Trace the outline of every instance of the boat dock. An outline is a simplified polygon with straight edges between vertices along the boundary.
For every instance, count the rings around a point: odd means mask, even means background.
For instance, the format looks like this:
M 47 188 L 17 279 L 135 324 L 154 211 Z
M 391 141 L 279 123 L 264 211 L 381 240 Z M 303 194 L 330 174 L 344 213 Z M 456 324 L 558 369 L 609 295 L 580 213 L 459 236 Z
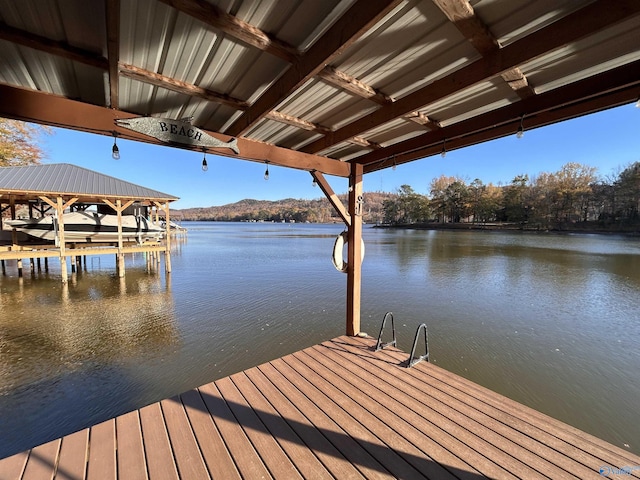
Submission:
M 24 479 L 103 479 L 314 478 L 403 478 L 461 479 L 498 478 L 565 478 L 640 477 L 640 457 L 538 412 L 425 361 L 407 369 L 407 354 L 391 347 L 375 353 L 375 339 L 343 336 L 233 375 L 1 460 L 0 476 L 3 480 Z

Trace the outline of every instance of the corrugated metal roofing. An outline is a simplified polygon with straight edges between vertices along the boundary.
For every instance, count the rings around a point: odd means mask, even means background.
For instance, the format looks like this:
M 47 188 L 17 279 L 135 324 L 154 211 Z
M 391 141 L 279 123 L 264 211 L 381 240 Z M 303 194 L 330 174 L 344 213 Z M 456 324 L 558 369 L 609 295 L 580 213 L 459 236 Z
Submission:
M 0 0 L 0 83 L 76 100 L 136 115 L 152 115 L 178 119 L 193 116 L 193 125 L 217 133 L 237 136 L 261 144 L 364 163 L 372 151 L 382 144 L 390 156 L 402 150 L 402 142 L 415 135 L 453 126 L 509 106 L 517 106 L 493 125 L 517 124 L 521 115 L 532 117 L 549 110 L 546 103 L 537 111 L 535 101 L 528 99 L 640 60 L 640 16 L 636 0 L 130 0 L 110 3 L 102 0 Z M 585 16 L 561 32 L 569 31 L 567 39 L 527 58 L 526 47 L 517 46 L 577 13 Z M 427 120 L 421 126 L 394 107 L 417 92 L 442 89 L 442 80 L 455 88 L 411 106 Z M 297 82 L 281 83 L 291 73 L 308 68 L 306 55 L 316 50 L 322 51 L 313 61 L 322 62 L 327 58 L 326 65 L 347 79 L 343 84 L 322 75 L 323 62 Z M 512 77 L 521 76 L 522 91 L 494 70 L 496 64 L 510 59 L 490 55 L 513 47 L 523 60 L 513 65 Z M 347 27 L 376 8 L 381 14 L 356 33 L 333 32 L 332 36 L 324 37 L 337 22 Z M 571 101 L 584 102 L 601 94 L 625 89 L 627 102 L 638 87 L 640 73 L 634 80 Z M 470 65 L 487 69 L 486 76 L 468 83 L 457 75 Z M 612 18 L 610 22 L 571 37 L 572 32 L 595 17 Z M 246 112 L 270 94 L 273 104 L 262 110 Z M 353 137 L 371 142 L 350 142 L 347 132 L 330 139 L 333 133 L 346 128 Z M 423 136 L 424 145 L 441 142 L 437 133 Z M 109 20 L 109 5 L 119 5 L 114 26 Z M 370 121 L 371 114 L 385 110 L 390 114 L 382 120 Z M 350 86 L 361 84 L 374 94 L 354 92 Z M 475 134 L 470 123 L 456 137 Z M 98 132 L 108 135 L 116 129 L 113 125 Z M 283 118 L 299 119 L 298 125 L 283 121 Z M 478 47 L 478 36 L 490 49 Z M 610 101 L 611 106 L 622 102 L 619 96 Z M 129 67 L 140 70 L 138 77 L 130 73 Z M 49 43 L 59 42 L 60 54 Z M 218 95 L 219 102 L 201 91 Z M 117 49 L 109 50 L 109 37 Z M 604 107 L 584 107 L 585 112 Z M 236 122 L 247 119 L 247 127 Z
M 119 179 L 70 164 L 45 164 L 39 165 L 0 168 L 0 193 L 23 193 L 56 194 L 90 196 L 120 197 L 130 199 L 167 201 L 179 200 L 177 197 L 131 183 Z

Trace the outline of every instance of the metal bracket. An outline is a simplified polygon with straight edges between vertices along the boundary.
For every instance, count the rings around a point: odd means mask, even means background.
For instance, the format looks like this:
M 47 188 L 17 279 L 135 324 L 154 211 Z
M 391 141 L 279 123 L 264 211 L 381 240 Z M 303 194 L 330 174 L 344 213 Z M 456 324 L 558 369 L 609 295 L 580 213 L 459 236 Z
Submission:
M 362 216 L 363 204 L 363 195 L 358 195 L 357 200 L 356 198 L 355 212 L 354 212 L 356 216 Z
M 423 360 L 429 361 L 428 336 L 427 326 L 424 323 L 418 326 L 414 340 L 412 349 L 408 360 L 407 361 L 407 368 L 411 368 L 418 363 Z M 414 358 L 415 353 L 418 340 L 419 334 L 422 328 L 424 328 L 425 354 L 416 358 Z
M 389 346 L 397 346 L 395 325 L 394 318 L 392 312 L 387 312 L 384 317 L 382 323 L 379 334 L 377 342 L 375 349 L 376 352 L 385 348 Z M 392 341 L 382 344 L 382 336 L 386 321 L 389 317 L 391 318 L 392 330 Z

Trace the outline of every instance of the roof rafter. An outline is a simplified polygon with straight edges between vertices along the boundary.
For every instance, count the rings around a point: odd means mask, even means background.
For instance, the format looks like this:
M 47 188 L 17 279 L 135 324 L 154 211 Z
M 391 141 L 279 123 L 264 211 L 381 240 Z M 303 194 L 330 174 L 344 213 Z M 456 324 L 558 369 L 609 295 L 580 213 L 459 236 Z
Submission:
M 107 103 L 113 108 L 119 108 L 119 72 L 118 68 L 120 47 L 120 0 L 107 0 L 106 5 L 106 19 L 107 41 L 108 66 L 109 82 L 109 98 Z
M 479 53 L 484 56 L 501 48 L 498 41 L 484 22 L 477 16 L 473 7 L 468 0 L 432 0 L 436 5 L 469 41 Z M 525 76 L 517 66 L 500 74 L 504 81 L 522 98 L 526 98 L 530 96 L 535 95 L 535 91 L 531 88 Z
M 562 47 L 588 35 L 624 20 L 640 12 L 640 2 L 633 0 L 620 0 L 613 10 L 608 0 L 595 0 L 597 1 L 533 33 L 462 68 L 447 76 L 435 81 L 428 85 L 345 126 L 306 146 L 301 150 L 310 153 L 317 153 L 336 144 L 393 120 L 397 117 L 418 109 L 470 86 L 493 77 L 544 54 Z
M 439 152 L 445 140 L 448 150 L 495 138 L 510 133 L 515 133 L 522 117 L 525 117 L 525 128 L 532 128 L 544 125 L 567 118 L 590 113 L 615 103 L 622 104 L 632 101 L 636 97 L 640 81 L 637 74 L 640 68 L 640 60 L 617 68 L 520 101 L 491 112 L 471 118 L 443 128 L 438 131 L 430 132 L 359 157 L 351 161 L 364 164 L 367 172 L 374 171 L 382 167 L 389 158 L 399 164 Z M 506 126 L 506 133 L 500 128 L 495 127 Z M 620 98 L 616 100 L 607 97 L 615 97 Z M 608 100 L 603 104 L 603 97 Z
M 258 28 L 231 15 L 204 0 L 158 0 L 163 3 L 204 23 L 240 41 L 292 63 L 298 58 L 299 53 L 296 48 L 269 35 Z
M 226 133 L 233 136 L 241 136 L 269 112 L 275 108 L 283 99 L 310 78 L 314 76 L 343 51 L 364 34 L 373 25 L 399 4 L 401 0 L 357 0 L 345 14 L 339 18 L 329 30 L 309 48 L 305 54 L 297 58 L 283 75 L 263 93 L 251 107 L 227 129 Z
M 93 53 L 70 45 L 65 42 L 56 41 L 51 39 L 9 26 L 0 22 L 0 39 L 64 58 L 87 65 L 105 70 L 109 68 L 108 60 L 98 53 Z
M 238 110 L 246 110 L 249 105 L 247 102 L 207 89 L 185 82 L 154 72 L 149 71 L 132 65 L 121 63 L 119 67 L 120 72 L 123 76 L 137 80 L 144 83 L 150 84 L 179 93 L 204 99 L 213 102 L 229 106 Z

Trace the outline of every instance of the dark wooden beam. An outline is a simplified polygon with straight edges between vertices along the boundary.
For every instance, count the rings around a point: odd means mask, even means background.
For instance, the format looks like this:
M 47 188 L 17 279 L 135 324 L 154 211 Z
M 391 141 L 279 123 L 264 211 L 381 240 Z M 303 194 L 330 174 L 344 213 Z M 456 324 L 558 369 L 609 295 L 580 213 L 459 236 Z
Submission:
M 107 41 L 108 63 L 109 85 L 109 98 L 107 103 L 112 108 L 119 109 L 119 68 L 118 70 L 120 47 L 120 0 L 106 0 L 106 19 Z
M 357 0 L 347 12 L 319 39 L 313 44 L 303 56 L 299 57 L 285 73 L 237 120 L 227 129 L 226 133 L 232 136 L 241 136 L 274 108 L 285 98 L 310 78 L 314 76 L 342 52 L 351 45 L 398 4 L 401 0 Z
M 640 90 L 640 78 L 637 73 L 640 69 L 640 60 L 626 65 L 515 103 L 496 110 L 393 145 L 383 149 L 366 154 L 351 161 L 364 164 L 366 173 L 420 158 L 440 152 L 444 140 L 449 150 L 516 133 L 520 120 L 524 116 L 525 130 L 550 124 L 631 102 L 638 97 Z
M 392 98 L 353 77 L 328 65 L 318 72 L 318 76 L 330 84 L 343 90 L 348 91 L 359 97 L 368 99 L 381 105 L 385 105 L 393 102 Z
M 104 70 L 108 70 L 108 60 L 99 54 L 74 47 L 64 42 L 53 40 L 37 35 L 0 23 L 0 39 L 67 59 Z
M 640 2 L 633 0 L 620 0 L 613 9 L 608 0 L 599 0 L 534 33 L 460 69 L 455 72 L 428 85 L 345 126 L 306 146 L 303 150 L 308 153 L 317 153 L 345 140 L 377 127 L 396 118 L 416 110 L 480 82 L 484 81 L 547 53 L 567 45 L 595 32 L 627 19 L 640 13 Z
M 111 136 L 114 131 L 122 138 L 202 152 L 201 147 L 182 145 L 168 144 L 139 133 L 115 125 L 115 119 L 133 118 L 137 116 L 128 112 L 89 104 L 50 94 L 0 84 L 0 116 L 19 120 L 72 129 L 91 133 Z M 310 171 L 314 170 L 326 174 L 348 178 L 351 167 L 348 163 L 315 155 L 304 153 L 238 137 L 237 141 L 241 154 L 235 155 L 225 148 L 208 148 L 206 152 L 224 156 L 262 162 L 268 161 L 270 164 Z M 220 133 L 207 131 L 207 133 L 225 142 L 232 138 Z
M 258 28 L 233 16 L 204 0 L 159 0 L 167 5 L 200 21 L 226 34 L 251 46 L 285 60 L 290 63 L 295 62 L 299 55 L 296 48 L 271 36 Z
M 238 110 L 246 110 L 249 106 L 247 102 L 207 89 L 185 82 L 154 72 L 149 71 L 135 66 L 121 63 L 119 66 L 119 71 L 123 76 L 137 80 L 141 82 L 153 85 L 192 97 L 200 98 L 209 101 L 229 106 Z

